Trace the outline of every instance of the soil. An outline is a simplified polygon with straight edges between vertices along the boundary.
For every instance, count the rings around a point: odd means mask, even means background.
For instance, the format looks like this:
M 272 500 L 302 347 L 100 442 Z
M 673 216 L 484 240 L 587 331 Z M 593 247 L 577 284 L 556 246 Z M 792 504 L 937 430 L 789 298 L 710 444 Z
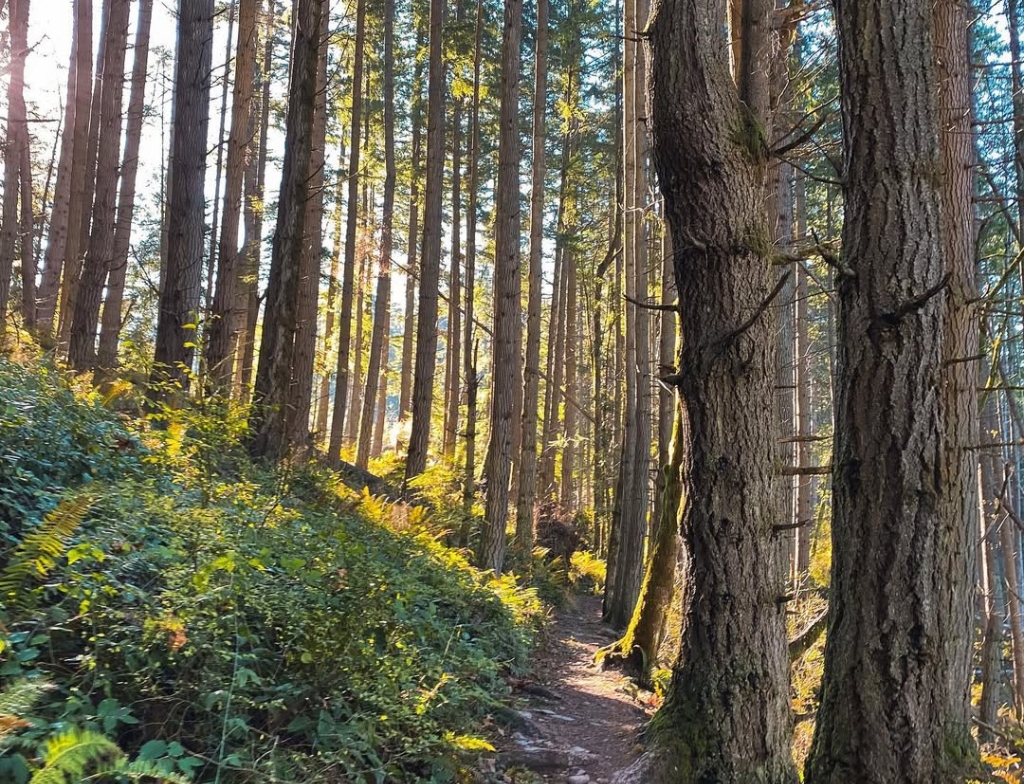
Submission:
M 655 695 L 641 690 L 615 670 L 600 670 L 593 662 L 597 649 L 614 641 L 617 636 L 600 621 L 601 603 L 599 596 L 573 596 L 568 605 L 557 613 L 535 654 L 533 672 L 529 679 L 513 682 L 516 706 L 511 725 L 500 732 L 496 743 L 497 753 L 481 761 L 490 782 L 552 781 L 570 784 L 608 784 L 616 772 L 628 766 L 639 752 L 638 735 L 656 708 Z

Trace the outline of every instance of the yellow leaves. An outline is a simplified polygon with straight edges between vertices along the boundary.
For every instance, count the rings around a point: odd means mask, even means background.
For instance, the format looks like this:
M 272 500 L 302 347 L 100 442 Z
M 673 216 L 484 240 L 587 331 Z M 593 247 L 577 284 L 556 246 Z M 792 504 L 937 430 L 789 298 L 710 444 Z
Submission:
M 984 752 L 982 755 L 982 763 L 992 768 L 994 777 L 1010 784 L 1021 784 L 1021 778 L 1018 772 L 1010 769 L 1019 765 L 1021 758 L 1013 754 L 1006 754 L 991 752 Z
M 475 736 L 467 735 L 456 735 L 453 733 L 447 733 L 446 739 L 452 746 L 463 751 L 472 752 L 493 752 L 497 750 L 484 739 Z

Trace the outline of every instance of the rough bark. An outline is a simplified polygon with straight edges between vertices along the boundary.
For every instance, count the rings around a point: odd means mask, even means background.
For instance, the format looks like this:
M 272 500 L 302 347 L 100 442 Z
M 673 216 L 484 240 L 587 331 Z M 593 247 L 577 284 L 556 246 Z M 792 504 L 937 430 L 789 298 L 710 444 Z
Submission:
M 978 755 L 971 733 L 971 701 L 975 592 L 977 556 L 978 505 L 975 456 L 968 447 L 978 443 L 977 366 L 962 359 L 977 355 L 979 343 L 975 277 L 975 226 L 973 210 L 975 149 L 968 33 L 972 12 L 963 0 L 937 0 L 932 6 L 935 23 L 935 62 L 937 74 L 940 133 L 942 253 L 949 282 L 945 303 L 945 325 L 939 407 L 945 428 L 941 506 L 942 528 L 939 536 L 940 572 L 944 577 L 939 600 L 940 659 L 937 668 L 945 702 L 945 715 L 941 718 L 947 754 L 959 754 L 965 763 Z
M 149 45 L 152 22 L 153 0 L 140 0 L 134 48 L 132 77 L 125 135 L 125 146 L 121 164 L 121 182 L 118 197 L 117 216 L 115 228 L 113 257 L 109 272 L 102 316 L 97 364 L 101 370 L 112 370 L 117 364 L 117 353 L 122 315 L 122 304 L 127 268 L 134 211 L 139 155 L 145 110 L 145 94 L 149 55 Z
M 102 0 L 101 21 L 97 49 L 96 69 L 91 90 L 87 108 L 88 126 L 80 206 L 81 212 L 73 218 L 74 222 L 69 229 L 70 236 L 67 248 L 63 284 L 60 291 L 60 308 L 58 314 L 58 348 L 63 354 L 67 351 L 84 257 L 90 244 L 91 222 L 95 190 L 101 114 L 100 108 L 109 18 L 112 0 Z
M 657 0 L 648 26 L 651 66 L 649 95 L 655 162 L 670 227 L 681 312 L 682 345 L 678 385 L 689 424 L 688 457 L 684 465 L 686 502 L 681 523 L 686 556 L 681 649 L 666 701 L 651 727 L 651 749 L 628 774 L 634 779 L 650 782 L 711 782 L 791 784 L 797 780 L 790 753 L 788 665 L 778 549 L 772 528 L 778 519 L 773 462 L 774 343 L 768 296 L 778 278 L 766 258 L 769 246 L 765 208 L 766 152 L 764 142 L 772 2 L 744 2 L 742 25 L 731 34 L 742 39 L 734 79 L 729 60 L 729 33 L 721 4 L 710 0 Z
M 324 177 L 327 120 L 328 58 L 329 32 L 328 28 L 329 0 L 320 0 L 323 5 L 318 36 L 319 47 L 313 123 L 309 189 L 304 232 L 297 306 L 297 326 L 291 383 L 289 387 L 288 408 L 294 413 L 290 421 L 290 443 L 308 453 L 313 447 L 310 437 L 310 413 L 312 401 L 319 299 L 320 267 L 323 241 Z
M 968 753 L 962 708 L 952 709 L 966 683 L 953 685 L 961 646 L 970 646 L 970 636 L 960 640 L 960 587 L 972 573 L 962 505 L 951 522 L 950 507 L 959 492 L 961 453 L 947 408 L 951 390 L 943 345 L 958 298 L 945 295 L 952 274 L 944 256 L 946 240 L 944 178 L 967 175 L 948 168 L 941 141 L 932 1 L 912 0 L 896 6 L 879 0 L 839 1 L 837 11 L 847 168 L 843 260 L 850 272 L 839 275 L 836 383 L 836 434 L 833 465 L 833 565 L 822 699 L 805 778 L 812 784 L 960 781 Z
M 504 563 L 514 440 L 516 385 L 519 365 L 518 338 L 521 308 L 519 279 L 520 275 L 519 142 L 517 127 L 521 58 L 522 0 L 505 0 L 504 13 L 499 121 L 498 167 L 496 191 L 492 384 L 490 419 L 490 437 L 484 468 L 487 485 L 485 517 L 481 532 L 479 561 L 482 566 L 500 574 Z
M 445 8 L 442 0 L 430 0 L 429 25 L 428 108 L 423 248 L 420 266 L 415 366 L 412 397 L 412 422 L 406 468 L 406 482 L 422 473 L 426 467 L 429 443 L 438 334 L 438 283 L 440 272 L 442 217 L 441 191 L 443 182 L 444 144 L 444 94 L 445 68 L 442 56 L 442 42 Z
M 250 121 L 255 82 L 250 76 L 254 72 L 257 48 L 257 13 L 259 0 L 240 0 L 238 11 L 238 34 L 230 126 L 225 174 L 223 211 L 216 262 L 216 287 L 208 320 L 206 365 L 213 388 L 224 394 L 230 393 L 234 377 L 236 348 L 240 326 L 238 315 L 245 311 L 241 299 L 245 292 L 240 278 L 244 272 L 239 247 L 239 233 L 246 159 L 254 140 Z
M 292 383 L 298 322 L 299 292 L 310 190 L 314 113 L 316 101 L 321 22 L 323 0 L 297 0 L 295 19 L 284 158 L 277 225 L 273 241 L 264 325 L 254 390 L 254 406 L 250 421 L 250 451 L 255 456 L 273 460 L 285 457 L 293 445 L 289 443 L 294 412 L 289 405 L 289 388 Z
M 515 545 L 521 559 L 532 551 L 534 540 L 534 524 L 537 489 L 537 451 L 541 332 L 544 198 L 546 169 L 547 59 L 548 37 L 548 0 L 537 0 L 537 9 L 534 71 L 532 152 L 530 214 L 527 325 L 524 383 L 520 468 L 517 501 Z
M 187 392 L 192 368 L 201 291 L 204 247 L 206 150 L 212 57 L 213 0 L 181 0 L 179 8 L 177 56 L 176 60 L 173 135 L 171 162 L 166 269 L 162 280 L 150 396 L 157 401 L 170 398 L 175 386 Z
M 121 147 L 123 91 L 129 17 L 129 0 L 111 0 L 106 27 L 106 36 L 98 105 L 94 110 L 99 112 L 95 189 L 89 242 L 75 300 L 68 355 L 69 363 L 78 370 L 94 369 L 96 363 L 96 342 L 98 321 L 103 290 L 114 256 L 114 240 L 116 220 L 118 173 L 118 159 Z

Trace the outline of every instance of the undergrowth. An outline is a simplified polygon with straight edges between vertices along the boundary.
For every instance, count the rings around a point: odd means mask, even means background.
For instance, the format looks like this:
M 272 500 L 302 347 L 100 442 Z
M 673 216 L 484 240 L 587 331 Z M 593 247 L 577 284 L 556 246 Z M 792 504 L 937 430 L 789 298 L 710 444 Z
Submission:
M 461 752 L 486 748 L 481 729 L 506 690 L 504 674 L 521 672 L 543 606 L 535 593 L 508 576 L 496 580 L 470 567 L 462 551 L 441 544 L 447 529 L 418 509 L 400 508 L 345 490 L 331 473 L 315 466 L 273 471 L 249 463 L 240 444 L 244 413 L 209 403 L 166 414 L 160 428 L 136 425 L 109 408 L 119 389 L 102 394 L 73 389 L 57 370 L 0 361 L 0 694 L 27 694 L 0 748 L 0 781 L 18 784 L 43 775 L 57 751 L 87 740 L 96 754 L 118 768 L 109 781 L 146 769 L 197 782 L 359 782 L 459 780 Z

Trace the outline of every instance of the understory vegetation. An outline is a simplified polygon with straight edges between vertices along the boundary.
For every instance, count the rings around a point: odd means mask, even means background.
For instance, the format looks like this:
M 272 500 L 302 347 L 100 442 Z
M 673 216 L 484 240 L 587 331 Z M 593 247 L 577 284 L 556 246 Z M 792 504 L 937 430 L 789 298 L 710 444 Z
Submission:
M 393 505 L 343 487 L 336 475 L 312 464 L 271 470 L 249 462 L 239 438 L 243 420 L 231 409 L 196 406 L 162 414 L 159 426 L 137 418 L 140 403 L 127 388 L 76 390 L 59 371 L 31 361 L 24 366 L 0 360 L 0 591 L 0 778 L 3 782 L 106 780 L 183 780 L 201 782 L 457 780 L 463 753 L 484 750 L 490 715 L 500 715 L 506 675 L 520 672 L 545 608 L 536 589 L 473 569 L 462 551 L 447 546 L 443 512 L 432 518 L 420 507 Z M 577 571 L 593 582 L 602 577 L 595 564 L 577 559 Z

